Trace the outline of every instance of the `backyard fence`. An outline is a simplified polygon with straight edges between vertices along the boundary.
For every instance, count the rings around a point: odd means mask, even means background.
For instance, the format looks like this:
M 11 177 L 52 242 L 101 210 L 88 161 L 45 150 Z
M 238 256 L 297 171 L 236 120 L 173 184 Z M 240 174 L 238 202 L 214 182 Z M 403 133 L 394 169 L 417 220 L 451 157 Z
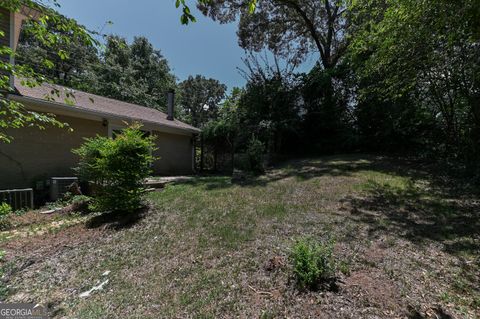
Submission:
M 233 163 L 234 157 L 233 150 L 233 146 L 222 140 L 202 140 L 198 138 L 195 145 L 195 167 L 197 171 L 215 173 L 233 173 Z
M 29 188 L 30 189 L 3 190 L 0 190 L 0 203 L 6 203 L 11 206 L 13 210 L 18 210 L 26 208 L 34 209 L 33 189 Z

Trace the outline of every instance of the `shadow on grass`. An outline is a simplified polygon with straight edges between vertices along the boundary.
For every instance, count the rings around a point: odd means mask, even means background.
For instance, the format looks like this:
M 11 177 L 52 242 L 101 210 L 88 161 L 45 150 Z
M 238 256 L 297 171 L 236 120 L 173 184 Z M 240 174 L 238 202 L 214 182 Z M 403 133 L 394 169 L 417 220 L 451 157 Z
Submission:
M 449 195 L 447 188 L 437 192 L 431 189 L 426 190 L 417 186 L 412 181 L 404 187 L 397 187 L 372 181 L 366 184 L 367 196 L 360 198 L 348 198 L 347 200 L 352 208 L 352 219 L 369 224 L 371 233 L 382 232 L 389 232 L 408 239 L 413 242 L 421 244 L 427 239 L 443 243 L 446 251 L 450 253 L 463 253 L 472 254 L 480 249 L 480 202 L 474 198 L 465 198 Z
M 184 184 L 194 186 L 201 186 L 208 190 L 212 190 L 229 188 L 234 186 L 247 187 L 267 186 L 270 184 L 287 178 L 294 177 L 300 180 L 307 180 L 322 176 L 347 176 L 357 171 L 371 169 L 372 165 L 378 165 L 379 158 L 367 155 L 338 155 L 340 156 L 325 157 L 321 159 L 305 159 L 288 161 L 270 170 L 265 174 L 260 176 L 255 176 L 244 172 L 240 178 L 222 175 L 209 175 L 199 176 L 193 179 L 175 182 L 175 184 Z
M 171 184 L 180 185 L 187 185 L 196 187 L 200 186 L 207 190 L 225 189 L 234 186 L 231 181 L 231 177 L 223 175 L 215 175 L 201 175 L 191 179 L 187 180 L 177 181 Z
M 341 176 L 346 177 L 351 176 L 360 171 L 373 171 L 379 173 L 392 174 L 396 176 L 414 179 L 423 179 L 428 180 L 433 188 L 438 192 L 445 191 L 451 195 L 453 191 L 459 196 L 469 193 L 476 193 L 478 196 L 478 190 L 472 188 L 466 183 L 452 187 L 452 178 L 445 174 L 437 167 L 419 160 L 363 154 L 349 154 L 347 155 L 339 155 L 317 158 L 311 158 L 287 161 L 267 171 L 266 175 L 258 176 L 254 176 L 246 174 L 238 179 L 227 176 L 211 175 L 202 176 L 186 181 L 177 182 L 177 184 L 187 184 L 195 186 L 203 186 L 207 190 L 211 190 L 229 188 L 233 186 L 248 187 L 268 186 L 269 184 L 289 178 L 295 178 L 300 181 L 307 181 L 311 179 L 324 176 L 331 177 Z
M 149 208 L 145 206 L 133 212 L 125 212 L 121 211 L 115 212 L 109 212 L 93 217 L 86 222 L 86 227 L 91 229 L 103 227 L 107 229 L 120 230 L 130 228 L 144 218 Z
M 405 179 L 398 185 L 384 184 L 371 180 L 362 188 L 367 192 L 362 198 L 347 197 L 345 201 L 353 208 L 351 218 L 357 221 L 369 224 L 372 234 L 381 231 L 394 233 L 415 243 L 421 243 L 427 239 L 441 242 L 449 253 L 472 253 L 480 249 L 480 202 L 477 190 L 463 180 L 455 179 L 443 173 L 439 167 L 417 160 L 358 154 L 352 155 L 341 155 L 311 159 L 290 160 L 259 177 L 245 176 L 236 182 L 227 176 L 208 176 L 200 177 L 184 182 L 191 185 L 202 187 L 206 190 L 226 189 L 234 186 L 245 187 L 263 187 L 275 182 L 293 177 L 301 182 L 324 176 L 329 177 L 347 177 L 363 171 L 387 174 Z M 420 187 L 415 184 L 416 180 L 428 183 Z

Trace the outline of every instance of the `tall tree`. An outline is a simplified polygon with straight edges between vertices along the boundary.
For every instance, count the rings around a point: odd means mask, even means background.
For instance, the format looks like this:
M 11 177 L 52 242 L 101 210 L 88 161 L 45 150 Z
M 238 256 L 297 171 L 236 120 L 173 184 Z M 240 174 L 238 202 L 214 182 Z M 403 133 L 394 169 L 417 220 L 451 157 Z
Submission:
M 347 48 L 346 34 L 345 30 L 348 24 L 346 1 L 342 0 L 261 0 L 255 1 L 255 11 L 251 10 L 252 3 L 244 0 L 201 1 L 198 6 L 204 14 L 222 23 L 227 23 L 239 20 L 238 38 L 240 46 L 248 50 L 259 51 L 265 48 L 280 56 L 288 56 L 294 51 L 299 62 L 312 52 L 319 54 L 321 64 L 326 70 L 335 67 L 344 54 Z
M 203 127 L 201 135 L 202 141 L 213 146 L 213 169 L 215 172 L 218 168 L 218 153 L 230 153 L 231 158 L 230 167 L 233 171 L 234 165 L 234 160 L 235 150 L 240 130 L 240 125 L 239 102 L 244 91 L 239 88 L 233 88 L 231 94 L 229 94 L 219 108 L 217 118 L 211 120 Z
M 199 127 L 203 127 L 208 121 L 217 117 L 219 104 L 225 97 L 227 87 L 217 80 L 198 75 L 194 76 L 196 77 L 190 76 L 184 81 L 179 84 L 179 88 L 181 92 L 181 100 L 180 102 L 188 121 L 194 126 Z
M 73 86 L 82 77 L 92 64 L 99 63 L 97 46 L 92 42 L 86 43 L 82 38 L 67 30 L 53 20 L 48 19 L 46 22 L 46 31 L 52 35 L 60 39 L 52 44 L 43 42 L 36 37 L 34 33 L 29 32 L 30 28 L 34 27 L 31 22 L 27 22 L 21 35 L 16 56 L 16 63 L 31 66 L 35 71 L 56 83 L 69 86 Z M 77 27 L 84 28 L 78 25 L 75 20 L 60 16 L 64 19 L 69 21 Z M 61 52 L 60 56 L 57 52 Z
M 306 134 L 314 144 L 321 144 L 317 140 L 324 137 L 327 131 L 332 133 L 329 119 L 336 123 L 344 122 L 346 106 L 340 96 L 342 85 L 337 69 L 346 53 L 348 45 L 347 31 L 350 22 L 350 18 L 346 0 L 259 0 L 255 2 L 255 11 L 251 11 L 251 2 L 242 0 L 222 0 L 199 3 L 199 7 L 204 14 L 221 23 L 226 23 L 238 21 L 238 34 L 239 45 L 248 51 L 257 52 L 264 49 L 271 51 L 274 55 L 291 61 L 297 65 L 312 55 L 319 58 L 312 77 L 306 77 L 306 85 L 310 87 L 308 92 L 317 96 L 308 96 L 308 104 L 305 108 Z M 335 128 L 334 134 L 340 131 Z
M 42 129 L 49 125 L 54 125 L 60 127 L 64 127 L 68 124 L 60 122 L 52 115 L 39 113 L 28 110 L 20 103 L 8 99 L 6 94 L 13 91 L 9 80 L 11 76 L 16 76 L 24 79 L 25 85 L 34 86 L 38 85 L 45 80 L 44 76 L 38 73 L 32 65 L 26 64 L 21 65 L 12 63 L 12 58 L 16 56 L 12 48 L 0 44 L 0 69 L 2 72 L 0 75 L 0 143 L 8 142 L 12 142 L 11 130 L 29 126 L 34 126 Z M 86 45 L 92 45 L 96 42 L 89 33 L 82 27 L 70 19 L 66 19 L 54 10 L 48 8 L 43 1 L 21 0 L 0 1 L 0 8 L 2 11 L 0 14 L 0 19 L 7 19 L 9 12 L 19 12 L 23 7 L 32 8 L 38 13 L 37 19 L 29 24 L 28 32 L 37 40 L 44 45 L 54 49 L 60 43 L 66 43 L 72 38 L 76 38 Z M 48 28 L 49 21 L 59 29 L 64 30 L 64 33 L 58 34 L 52 33 Z M 52 68 L 53 62 L 47 58 L 43 58 L 42 64 Z M 56 53 L 61 60 L 66 58 L 65 52 L 61 50 L 55 50 Z M 0 32 L 0 37 L 5 37 L 4 32 Z
M 300 117 L 301 110 L 299 88 L 301 84 L 297 75 L 293 73 L 291 65 L 287 64 L 281 66 L 275 55 L 273 63 L 266 58 L 260 58 L 255 55 L 249 55 L 244 61 L 246 69 L 243 73 L 247 80 L 247 84 L 239 102 L 239 112 L 241 127 L 245 128 L 240 136 L 244 144 L 248 142 L 254 134 L 266 144 L 268 153 L 272 155 L 290 150 L 298 141 Z
M 128 44 L 124 38 L 116 36 L 109 36 L 106 42 L 105 49 L 101 56 L 100 62 L 92 67 L 83 82 L 78 84 L 80 88 L 105 96 L 124 101 L 164 110 L 166 109 L 166 94 L 169 89 L 175 88 L 175 77 L 171 72 L 168 62 L 163 56 L 159 50 L 154 49 L 153 45 L 145 37 L 136 37 L 132 43 Z
M 361 107 L 368 108 L 370 103 L 362 103 L 376 99 L 381 102 L 395 103 L 407 100 L 409 104 L 423 110 L 422 117 L 426 111 L 434 124 L 435 131 L 430 132 L 435 144 L 435 148 L 454 158 L 475 156 L 477 164 L 480 153 L 480 54 L 479 20 L 480 4 L 477 0 L 456 1 L 440 0 L 417 1 L 413 0 L 396 1 L 392 0 L 365 0 L 356 2 L 352 9 L 355 14 L 356 30 L 351 47 L 355 69 L 359 78 L 358 97 Z M 404 109 L 410 106 L 404 103 Z M 417 116 L 416 121 L 423 119 Z

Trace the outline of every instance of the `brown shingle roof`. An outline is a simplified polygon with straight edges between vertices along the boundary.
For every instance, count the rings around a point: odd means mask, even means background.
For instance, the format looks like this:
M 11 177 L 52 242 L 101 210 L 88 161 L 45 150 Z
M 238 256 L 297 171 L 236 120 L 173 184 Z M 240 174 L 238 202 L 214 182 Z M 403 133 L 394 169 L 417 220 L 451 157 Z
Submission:
M 108 115 L 136 120 L 161 126 L 179 129 L 195 133 L 201 132 L 199 129 L 177 120 L 167 120 L 167 115 L 164 113 L 155 109 L 116 100 L 93 94 L 88 93 L 57 85 L 44 83 L 39 86 L 31 88 L 22 84 L 20 79 L 15 79 L 15 88 L 21 96 L 47 101 L 50 101 L 62 104 L 67 108 L 72 107 L 103 114 L 108 118 Z M 52 94 L 52 90 L 60 93 L 60 98 L 56 94 Z M 67 97 L 69 91 L 74 97 Z M 66 102 L 66 98 L 68 99 L 69 103 Z M 74 104 L 69 105 L 70 101 Z

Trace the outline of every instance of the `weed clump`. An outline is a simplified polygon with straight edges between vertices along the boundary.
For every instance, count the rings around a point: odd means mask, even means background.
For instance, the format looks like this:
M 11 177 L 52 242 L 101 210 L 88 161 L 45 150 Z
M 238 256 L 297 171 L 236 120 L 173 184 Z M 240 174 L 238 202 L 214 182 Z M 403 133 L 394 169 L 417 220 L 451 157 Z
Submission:
M 301 289 L 305 289 L 316 290 L 325 284 L 329 284 L 335 280 L 336 262 L 333 252 L 334 248 L 334 240 L 320 241 L 316 241 L 304 238 L 297 241 L 293 246 L 290 257 L 293 268 L 293 270 L 297 283 Z
M 9 204 L 5 203 L 1 203 L 0 206 L 0 230 L 6 230 L 10 228 L 11 226 L 11 224 L 8 218 L 9 215 L 13 212 L 12 208 Z

